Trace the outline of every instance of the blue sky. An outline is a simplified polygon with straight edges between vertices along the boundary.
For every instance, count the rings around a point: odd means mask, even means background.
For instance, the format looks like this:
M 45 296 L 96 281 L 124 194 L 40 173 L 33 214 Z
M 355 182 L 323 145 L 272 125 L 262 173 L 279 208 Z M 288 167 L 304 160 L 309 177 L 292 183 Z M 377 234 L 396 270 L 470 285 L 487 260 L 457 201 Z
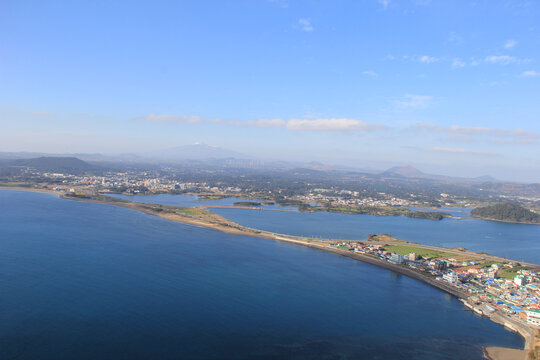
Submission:
M 375 169 L 410 163 L 424 171 L 463 176 L 493 175 L 502 179 L 540 182 L 540 3 L 531 1 L 436 1 L 422 0 L 308 1 L 276 0 L 111 2 L 9 1 L 0 2 L 0 151 L 136 153 L 199 142 L 219 146 L 261 158 L 313 161 Z

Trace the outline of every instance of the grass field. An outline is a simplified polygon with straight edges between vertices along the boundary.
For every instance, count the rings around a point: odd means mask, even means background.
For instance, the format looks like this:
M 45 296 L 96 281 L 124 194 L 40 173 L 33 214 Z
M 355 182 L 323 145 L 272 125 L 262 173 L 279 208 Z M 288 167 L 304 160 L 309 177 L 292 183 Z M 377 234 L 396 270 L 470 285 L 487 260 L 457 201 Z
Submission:
M 190 215 L 194 216 L 198 216 L 203 215 L 208 213 L 207 211 L 193 208 L 185 207 L 181 207 L 177 208 L 174 208 L 173 211 L 180 214 Z
M 510 268 L 506 268 L 499 272 L 498 275 L 500 277 L 506 279 L 513 279 L 517 274 L 518 276 L 518 271 L 523 270 L 527 270 L 530 268 L 522 266 L 516 266 L 518 267 Z
M 401 255 L 407 255 L 411 253 L 415 253 L 423 257 L 436 258 L 445 258 L 456 257 L 454 254 L 445 252 L 417 247 L 401 245 L 392 245 L 388 246 L 384 246 L 385 250 L 397 253 Z

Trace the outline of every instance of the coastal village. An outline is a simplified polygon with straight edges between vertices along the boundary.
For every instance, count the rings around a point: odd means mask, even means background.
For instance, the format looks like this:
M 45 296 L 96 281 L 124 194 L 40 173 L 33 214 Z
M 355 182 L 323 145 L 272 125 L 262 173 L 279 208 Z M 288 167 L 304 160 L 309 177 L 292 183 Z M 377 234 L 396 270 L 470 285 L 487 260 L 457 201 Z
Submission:
M 60 173 L 36 172 L 31 175 L 49 180 L 54 180 L 58 183 L 57 190 L 69 190 L 70 188 L 85 187 L 102 191 L 121 192 L 132 195 L 147 193 L 179 192 L 200 193 L 215 195 L 225 195 L 250 198 L 270 198 L 276 194 L 259 192 L 237 186 L 231 186 L 215 184 L 211 184 L 204 182 L 183 182 L 168 176 L 160 176 L 146 172 L 126 172 L 110 173 L 103 176 L 82 176 Z M 368 206 L 380 207 L 389 206 L 413 207 L 430 205 L 429 200 L 416 194 L 407 194 L 407 198 L 403 198 L 380 191 L 374 194 L 366 194 L 361 191 L 354 191 L 335 188 L 313 188 L 307 194 L 283 195 L 284 200 L 307 204 L 318 204 L 323 203 L 335 206 L 357 207 Z M 443 206 L 456 206 L 453 198 L 450 194 L 441 193 L 439 199 Z M 472 204 L 465 202 L 459 205 L 466 208 Z M 279 189 L 277 195 L 281 195 Z
M 501 315 L 512 322 L 504 324 L 511 328 L 511 323 L 520 325 L 533 329 L 540 329 L 540 273 L 535 269 L 530 269 L 516 262 L 510 261 L 499 262 L 458 259 L 459 256 L 433 251 L 427 255 L 420 255 L 422 248 L 413 253 L 414 248 L 406 246 L 381 244 L 373 244 L 373 241 L 343 241 L 330 243 L 330 247 L 368 256 L 415 271 L 438 281 L 452 286 L 465 295 L 460 299 L 469 308 L 479 314 L 491 317 L 496 314 Z M 371 239 L 376 239 L 377 235 L 371 235 Z

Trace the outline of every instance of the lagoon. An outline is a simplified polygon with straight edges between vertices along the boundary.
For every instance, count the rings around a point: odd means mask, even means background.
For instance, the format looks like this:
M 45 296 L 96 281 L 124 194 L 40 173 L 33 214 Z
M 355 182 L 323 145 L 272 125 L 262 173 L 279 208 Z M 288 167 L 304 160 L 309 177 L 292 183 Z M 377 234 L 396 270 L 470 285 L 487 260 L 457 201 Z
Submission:
M 459 218 L 446 218 L 440 221 L 402 217 L 331 213 L 326 212 L 306 213 L 295 211 L 286 212 L 242 209 L 214 208 L 212 211 L 242 225 L 273 232 L 292 235 L 354 240 L 361 240 L 373 233 L 385 233 L 404 240 L 423 244 L 454 248 L 461 247 L 477 252 L 484 252 L 520 261 L 540 263 L 540 225 L 535 225 L 504 223 L 473 218 L 469 214 L 470 209 L 457 208 L 437 209 L 437 211 L 446 211 Z M 163 194 L 150 196 L 142 195 L 134 196 L 116 195 L 119 197 L 133 201 L 156 203 L 167 205 L 186 206 L 211 205 L 206 201 L 198 201 L 186 195 L 176 195 Z M 230 205 L 238 199 L 225 199 L 211 202 L 212 205 Z M 273 209 L 280 209 L 276 205 Z

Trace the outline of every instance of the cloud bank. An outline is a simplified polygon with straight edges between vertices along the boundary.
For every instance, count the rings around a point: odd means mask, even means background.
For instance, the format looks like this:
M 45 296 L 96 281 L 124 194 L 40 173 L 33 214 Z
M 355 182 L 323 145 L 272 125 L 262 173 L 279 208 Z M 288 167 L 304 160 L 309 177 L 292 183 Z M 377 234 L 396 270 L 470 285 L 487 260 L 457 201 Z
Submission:
M 425 123 L 417 124 L 417 128 L 433 132 L 438 132 L 451 134 L 468 135 L 485 136 L 499 139 L 503 138 L 509 139 L 516 143 L 536 143 L 540 138 L 540 134 L 538 133 L 517 128 L 518 129 L 498 129 L 485 127 L 463 126 L 454 125 L 447 127 L 438 126 Z
M 137 121 L 156 123 L 162 122 L 165 123 L 217 123 L 227 126 L 233 126 L 265 128 L 283 128 L 288 130 L 305 131 L 347 131 L 364 132 L 389 129 L 386 125 L 369 123 L 362 120 L 346 118 L 328 118 L 306 119 L 292 119 L 286 120 L 278 118 L 270 119 L 263 118 L 252 120 L 243 121 L 218 119 L 206 119 L 199 116 L 185 116 L 149 114 L 145 116 L 136 118 Z

